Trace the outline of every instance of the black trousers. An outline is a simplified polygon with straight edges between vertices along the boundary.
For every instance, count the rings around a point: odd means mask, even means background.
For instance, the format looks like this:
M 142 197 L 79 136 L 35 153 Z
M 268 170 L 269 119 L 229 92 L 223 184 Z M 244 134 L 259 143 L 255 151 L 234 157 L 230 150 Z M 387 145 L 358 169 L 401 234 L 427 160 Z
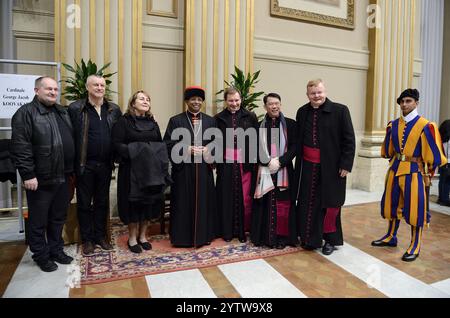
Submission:
M 33 254 L 32 258 L 37 262 L 45 262 L 49 257 L 54 256 L 62 252 L 64 243 L 62 237 L 62 232 L 66 217 L 70 199 L 69 196 L 69 189 L 68 176 L 66 176 L 66 180 L 63 184 L 43 186 L 38 186 L 37 191 L 26 191 L 29 211 L 27 233 L 27 239 L 30 249 Z
M 76 187 L 77 197 L 77 211 L 81 237 L 83 243 L 88 242 L 98 242 L 106 238 L 106 229 L 107 219 L 109 212 L 109 193 L 112 171 L 110 165 L 100 163 L 98 164 L 87 165 L 83 174 L 77 177 L 77 183 Z

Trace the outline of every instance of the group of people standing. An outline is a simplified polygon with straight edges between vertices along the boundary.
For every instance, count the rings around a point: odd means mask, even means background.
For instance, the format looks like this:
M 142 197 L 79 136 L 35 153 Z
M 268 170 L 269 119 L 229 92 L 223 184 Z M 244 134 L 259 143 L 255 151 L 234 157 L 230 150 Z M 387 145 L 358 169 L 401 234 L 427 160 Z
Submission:
M 160 215 L 164 201 L 164 190 L 169 184 L 171 205 L 169 232 L 172 246 L 200 248 L 219 237 L 228 242 L 235 238 L 243 243 L 249 238 L 255 245 L 281 249 L 288 245 L 299 245 L 308 250 L 322 248 L 322 254 L 329 255 L 342 243 L 341 209 L 345 201 L 346 177 L 352 170 L 355 153 L 355 135 L 348 107 L 329 100 L 323 80 L 314 80 L 307 83 L 306 92 L 309 102 L 298 110 L 296 120 L 285 117 L 281 109 L 281 96 L 273 92 L 264 97 L 265 115 L 259 123 L 255 114 L 241 107 L 242 99 L 239 91 L 232 86 L 224 91 L 225 109 L 213 117 L 201 111 L 206 92 L 200 87 L 187 87 L 183 93 L 187 111 L 170 118 L 164 138 L 152 112 L 150 95 L 143 90 L 133 93 L 124 116 L 118 106 L 105 98 L 106 84 L 104 78 L 92 74 L 87 80 L 88 97 L 73 103 L 67 108 L 57 104 L 58 88 L 56 81 L 48 76 L 36 79 L 34 100 L 20 108 L 12 118 L 12 153 L 26 190 L 29 210 L 28 242 L 35 261 L 44 272 L 58 269 L 56 263 L 69 264 L 74 259 L 64 253 L 61 235 L 73 186 L 76 185 L 77 203 L 83 255 L 93 255 L 97 244 L 103 250 L 114 249 L 107 237 L 107 220 L 109 216 L 109 190 L 114 163 L 119 163 L 117 196 L 120 219 L 129 229 L 128 247 L 134 254 L 153 248 L 146 235 L 149 221 Z M 415 260 L 420 250 L 421 229 L 429 220 L 424 177 L 445 163 L 439 133 L 435 126 L 419 116 L 416 110 L 419 95 L 407 90 L 398 99 L 403 116 L 389 124 L 381 154 L 392 161 L 386 181 L 386 191 L 382 201 L 382 217 L 389 219 L 389 232 L 385 237 L 371 243 L 375 246 L 396 246 L 396 230 L 402 217 L 412 226 L 413 238 L 404 260 Z
M 249 238 L 255 245 L 281 249 L 288 245 L 294 246 L 300 243 L 306 249 L 322 248 L 322 252 L 327 255 L 331 254 L 337 245 L 343 245 L 340 211 L 345 199 L 345 178 L 352 168 L 355 151 L 355 137 L 348 107 L 328 100 L 323 80 L 308 82 L 307 95 L 311 102 L 299 109 L 296 120 L 285 117 L 281 109 L 281 95 L 274 93 L 267 94 L 263 100 L 266 113 L 259 123 L 255 114 L 241 107 L 242 99 L 239 91 L 231 86 L 224 91 L 225 108 L 213 118 L 202 112 L 201 107 L 205 98 L 205 91 L 199 87 L 190 87 L 185 90 L 186 111 L 170 119 L 164 139 L 173 159 L 174 147 L 183 142 L 182 135 L 173 133 L 180 128 L 187 129 L 191 134 L 187 148 L 192 160 L 185 160 L 180 163 L 173 162 L 172 170 L 173 184 L 171 188 L 170 239 L 173 245 L 183 247 L 200 247 L 219 237 L 228 242 L 235 238 L 244 243 Z M 218 135 L 206 133 L 211 128 L 217 128 Z M 240 133 L 244 132 L 244 142 L 240 143 Z M 292 159 L 297 158 L 295 170 Z M 327 161 L 321 166 L 321 157 Z M 217 176 L 214 184 L 214 168 Z M 200 155 L 199 163 L 194 159 Z

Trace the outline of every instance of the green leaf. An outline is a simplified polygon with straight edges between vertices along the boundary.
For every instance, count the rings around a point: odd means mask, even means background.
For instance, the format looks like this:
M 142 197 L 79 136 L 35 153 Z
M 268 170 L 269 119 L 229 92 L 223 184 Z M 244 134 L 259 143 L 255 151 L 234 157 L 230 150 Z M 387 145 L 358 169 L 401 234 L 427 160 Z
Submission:
M 87 97 L 86 83 L 88 76 L 96 74 L 105 78 L 106 86 L 107 86 L 105 92 L 106 92 L 105 96 L 109 95 L 114 92 L 109 89 L 109 85 L 113 82 L 106 79 L 112 76 L 118 72 L 115 72 L 103 75 L 103 71 L 110 66 L 111 62 L 106 64 L 100 68 L 93 62 L 89 59 L 86 63 L 82 58 L 79 64 L 74 60 L 74 66 L 69 65 L 65 63 L 62 63 L 63 67 L 73 74 L 73 76 L 62 79 L 61 82 L 66 83 L 63 94 L 67 100 L 76 100 Z
M 108 63 L 99 69 L 97 72 L 98 75 L 102 75 L 103 71 L 104 70 L 110 66 L 111 62 Z
M 258 71 L 253 74 L 248 73 L 246 76 L 242 70 L 235 66 L 233 74 L 230 74 L 233 80 L 229 83 L 226 81 L 224 81 L 227 87 L 233 87 L 237 89 L 241 94 L 242 100 L 241 107 L 250 110 L 258 108 L 257 102 L 262 101 L 258 98 L 265 93 L 263 92 L 251 92 L 251 91 L 259 81 L 260 71 Z M 222 90 L 218 92 L 217 91 L 216 95 L 222 94 L 224 90 Z M 222 102 L 223 100 L 217 99 L 216 102 Z
M 76 72 L 74 68 L 71 66 L 65 63 L 61 63 L 64 67 L 65 68 L 71 72 L 75 73 Z

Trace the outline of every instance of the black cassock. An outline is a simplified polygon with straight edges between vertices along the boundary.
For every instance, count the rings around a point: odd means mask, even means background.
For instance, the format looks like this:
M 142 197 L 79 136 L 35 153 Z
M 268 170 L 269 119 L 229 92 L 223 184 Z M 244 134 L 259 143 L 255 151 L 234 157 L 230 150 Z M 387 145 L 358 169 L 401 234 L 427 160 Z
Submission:
M 203 159 L 201 163 L 194 163 L 194 157 L 190 155 L 191 163 L 173 163 L 172 150 L 175 145 L 180 146 L 179 142 L 183 142 L 180 138 L 176 140 L 172 140 L 171 136 L 173 131 L 178 128 L 183 128 L 190 132 L 191 136 L 191 141 L 190 146 L 194 144 L 194 130 L 199 139 L 207 129 L 215 127 L 215 120 L 211 117 L 203 113 L 198 114 L 197 119 L 193 119 L 194 116 L 188 112 L 184 112 L 171 118 L 168 124 L 164 138 L 168 148 L 168 152 L 172 163 L 172 170 L 171 174 L 173 182 L 171 186 L 171 205 L 169 230 L 171 243 L 175 246 L 182 247 L 198 247 L 210 243 L 215 237 L 217 219 L 216 214 L 216 198 L 213 174 L 213 166 L 205 162 Z M 201 145 L 205 146 L 209 144 L 212 140 L 203 140 Z
M 343 245 L 343 236 L 341 222 L 341 208 L 345 203 L 346 178 L 339 177 L 339 168 L 351 172 L 355 153 L 355 136 L 349 110 L 345 105 L 339 104 L 327 99 L 325 103 L 316 110 L 308 103 L 297 111 L 298 139 L 298 150 L 296 162 L 296 178 L 301 186 L 297 189 L 298 201 L 297 207 L 298 225 L 302 245 L 312 248 L 318 248 L 322 246 L 324 240 L 334 246 Z M 320 158 L 319 162 L 306 155 L 307 149 L 311 149 L 307 152 L 320 150 Z
M 277 174 L 271 174 L 275 189 L 265 194 L 262 198 L 254 200 L 251 221 L 251 230 L 250 234 L 251 240 L 255 245 L 265 245 L 270 247 L 274 247 L 288 245 L 296 245 L 298 242 L 296 224 L 295 201 L 296 187 L 294 181 L 294 170 L 292 162 L 296 154 L 296 121 L 285 117 L 287 129 L 287 151 L 279 157 L 280 165 L 280 170 L 286 167 L 288 174 L 288 189 L 281 191 L 277 184 Z M 271 136 L 271 128 L 276 128 L 280 129 L 280 119 L 278 118 L 274 121 L 266 116 L 267 124 L 267 147 L 271 150 L 271 140 L 275 138 L 279 139 L 279 136 Z M 282 207 L 285 207 L 287 211 L 276 211 Z M 266 163 L 271 159 L 266 158 Z
M 220 229 L 220 234 L 226 241 L 236 237 L 243 241 L 247 239 L 245 233 L 250 230 L 252 202 L 256 177 L 256 153 L 250 158 L 249 144 L 250 140 L 246 137 L 245 149 L 240 149 L 243 163 L 238 163 L 238 159 L 231 163 L 222 163 L 217 165 L 217 189 Z M 222 131 L 224 143 L 223 144 L 223 153 L 225 158 L 229 153 L 232 159 L 235 154 L 231 153 L 238 150 L 237 139 L 234 139 L 234 144 L 226 145 L 226 130 L 231 128 L 255 129 L 255 136 L 258 130 L 258 121 L 255 114 L 241 108 L 240 110 L 233 114 L 227 109 L 216 115 L 217 126 Z

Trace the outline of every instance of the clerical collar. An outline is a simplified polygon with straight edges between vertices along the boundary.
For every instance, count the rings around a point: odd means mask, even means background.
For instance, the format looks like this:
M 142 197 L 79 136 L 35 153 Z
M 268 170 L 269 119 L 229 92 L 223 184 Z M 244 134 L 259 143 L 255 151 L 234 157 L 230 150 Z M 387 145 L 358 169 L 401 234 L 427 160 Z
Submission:
M 195 118 L 199 117 L 201 112 L 199 110 L 199 112 L 195 114 L 188 110 L 187 111 L 187 112 L 191 118 Z
M 241 108 L 241 106 L 239 109 L 233 112 L 234 111 L 231 111 L 228 107 L 227 110 L 228 110 L 230 114 L 238 114 L 240 112 Z
M 405 122 L 407 122 L 407 123 L 411 121 L 417 117 L 418 116 L 418 112 L 417 109 L 415 109 L 408 114 L 409 115 L 404 116 L 403 114 L 401 115 Z
M 280 117 L 273 117 L 275 118 L 270 117 L 267 113 L 266 116 L 266 120 L 269 121 L 273 121 L 278 122 L 280 119 Z

